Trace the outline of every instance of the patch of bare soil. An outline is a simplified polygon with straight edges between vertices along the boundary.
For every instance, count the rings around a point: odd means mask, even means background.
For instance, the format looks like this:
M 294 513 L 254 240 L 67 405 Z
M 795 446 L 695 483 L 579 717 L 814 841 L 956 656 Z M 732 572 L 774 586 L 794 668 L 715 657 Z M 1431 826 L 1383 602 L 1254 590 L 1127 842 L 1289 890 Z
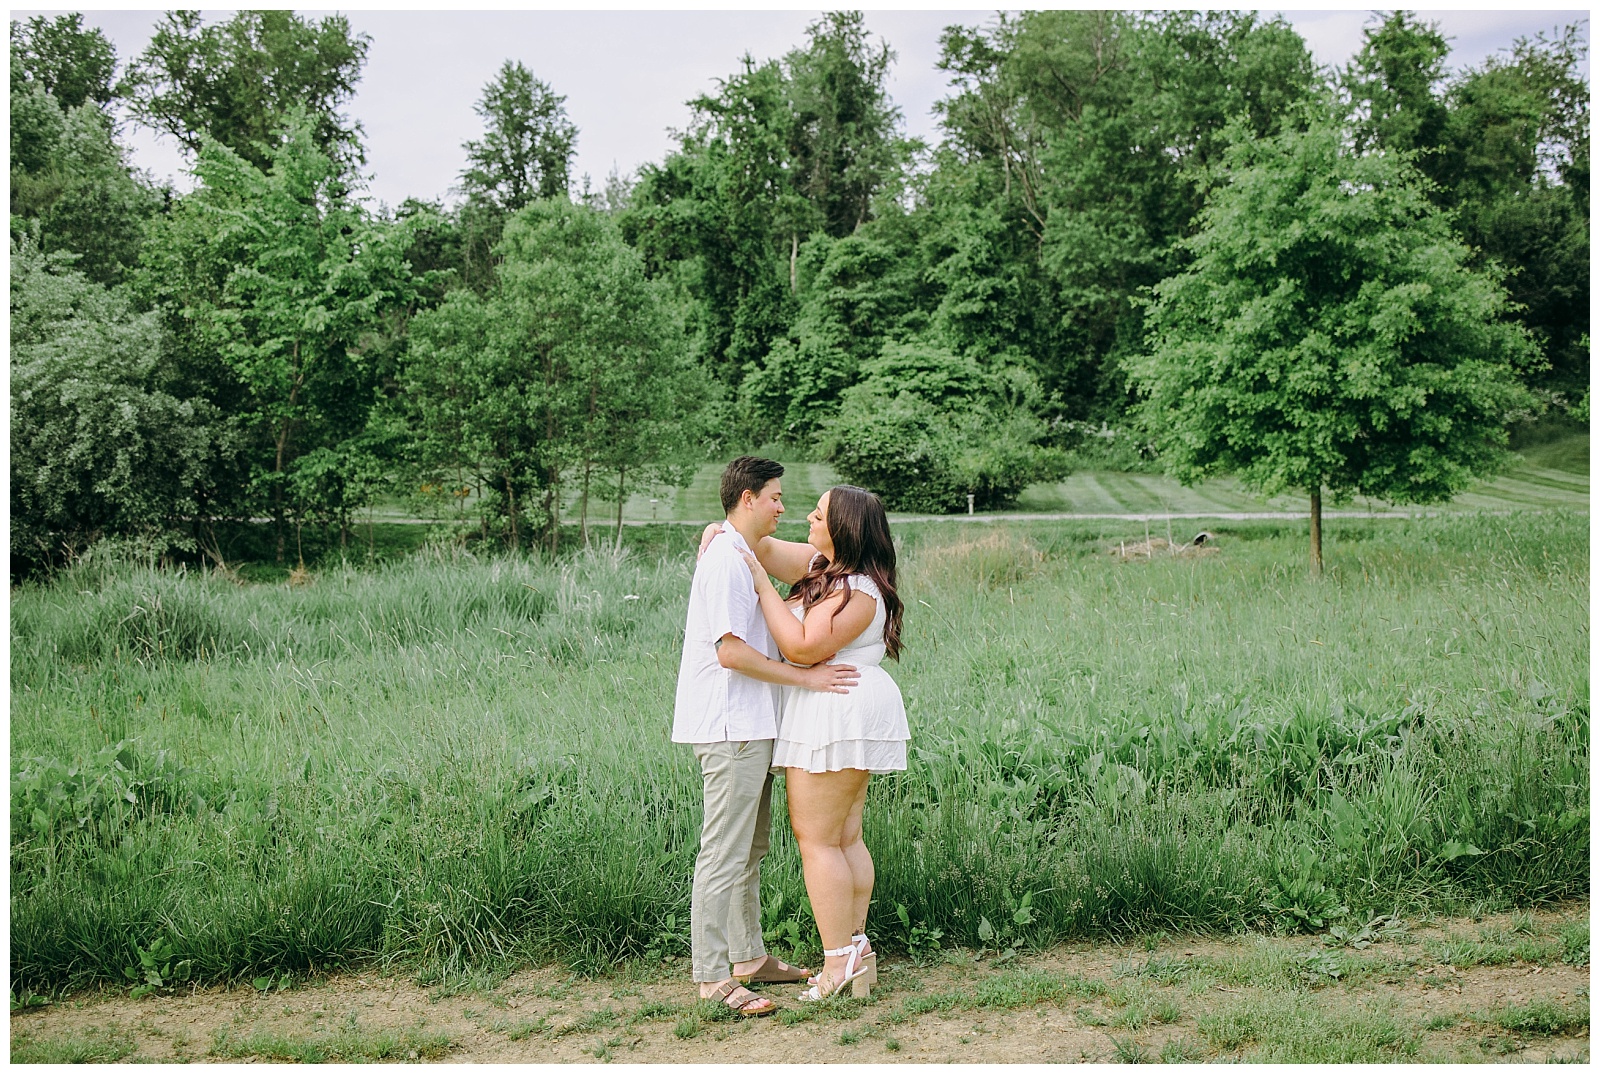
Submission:
M 872 998 L 803 1005 L 795 1000 L 796 986 L 765 986 L 783 1012 L 767 1018 L 725 1020 L 695 1000 L 685 963 L 656 967 L 632 965 L 612 977 L 584 979 L 548 966 L 455 992 L 373 972 L 333 976 L 269 994 L 235 987 L 132 999 L 121 993 L 76 995 L 11 1016 L 12 1061 L 57 1061 L 85 1042 L 115 1045 L 86 1056 L 129 1061 L 287 1061 L 316 1059 L 482 1062 L 792 1063 L 813 1062 L 1055 1062 L 1250 1058 L 1271 1042 L 1236 1027 L 1250 1024 L 1251 1011 L 1308 1010 L 1356 1039 L 1372 1024 L 1379 1057 L 1395 1060 L 1587 1061 L 1590 970 L 1586 960 L 1588 902 L 1536 913 L 1404 924 L 1335 948 L 1326 937 L 1162 937 L 1124 944 L 1074 944 L 1007 959 L 958 951 L 929 966 L 886 957 Z M 1574 959 L 1573 935 L 1581 926 L 1584 953 Z

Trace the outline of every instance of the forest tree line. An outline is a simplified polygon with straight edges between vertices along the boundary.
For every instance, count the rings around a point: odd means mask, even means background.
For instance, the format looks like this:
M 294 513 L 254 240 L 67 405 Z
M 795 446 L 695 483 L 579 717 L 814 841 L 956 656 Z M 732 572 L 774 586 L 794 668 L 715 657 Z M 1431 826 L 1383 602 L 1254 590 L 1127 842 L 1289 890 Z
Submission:
M 61 564 L 104 538 L 222 558 L 215 527 L 225 520 L 269 518 L 282 562 L 305 525 L 348 531 L 378 497 L 470 504 L 471 531 L 511 547 L 559 550 L 563 521 L 598 525 L 597 506 L 684 476 L 697 461 L 772 442 L 820 459 L 910 511 L 994 507 L 1087 459 L 1125 468 L 1161 465 L 1185 477 L 1240 471 L 1258 485 L 1436 500 L 1492 466 L 1509 424 L 1555 410 L 1588 421 L 1589 127 L 1581 24 L 1452 73 L 1447 40 L 1425 19 L 1402 11 L 1375 18 L 1347 66 L 1321 70 L 1289 24 L 1250 13 L 1039 11 L 945 30 L 939 67 L 950 76 L 936 145 L 908 138 L 885 84 L 894 53 L 852 12 L 827 13 L 780 59 L 745 58 L 700 99 L 667 158 L 599 185 L 570 174 L 578 132 L 557 89 L 511 58 L 484 89 L 453 198 L 374 207 L 363 195 L 363 131 L 346 115 L 370 42 L 341 18 L 246 10 L 209 25 L 190 11 L 164 15 L 146 51 L 126 61 L 76 14 L 11 22 L 11 541 L 13 576 Z M 189 150 L 196 185 L 180 194 L 132 168 L 117 117 L 123 113 Z M 1289 446 L 1265 414 L 1305 390 L 1322 401 Z

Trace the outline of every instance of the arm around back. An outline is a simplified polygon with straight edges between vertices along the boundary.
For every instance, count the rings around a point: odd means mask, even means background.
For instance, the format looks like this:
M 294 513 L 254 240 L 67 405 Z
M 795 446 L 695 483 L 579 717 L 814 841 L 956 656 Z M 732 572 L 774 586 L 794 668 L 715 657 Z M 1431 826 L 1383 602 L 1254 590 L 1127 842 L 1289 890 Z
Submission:
M 830 664 L 817 664 L 811 667 L 797 667 L 769 658 L 732 633 L 723 636 L 717 646 L 717 660 L 722 667 L 758 680 L 775 684 L 800 687 L 822 692 L 845 693 L 859 682 L 859 672 L 852 665 Z

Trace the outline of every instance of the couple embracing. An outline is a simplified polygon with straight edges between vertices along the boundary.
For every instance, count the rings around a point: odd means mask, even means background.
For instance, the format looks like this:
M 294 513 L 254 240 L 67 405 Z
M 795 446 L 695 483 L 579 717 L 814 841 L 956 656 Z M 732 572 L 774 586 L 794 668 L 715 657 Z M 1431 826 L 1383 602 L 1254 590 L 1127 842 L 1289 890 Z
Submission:
M 875 876 L 872 859 L 862 839 L 862 816 L 870 773 L 905 770 L 909 732 L 899 688 L 880 666 L 884 656 L 899 657 L 902 606 L 895 589 L 895 555 L 882 502 L 872 493 L 850 486 L 833 487 L 816 503 L 806 544 L 780 541 L 773 536 L 783 509 L 780 463 L 745 455 L 727 465 L 719 490 L 727 521 L 707 527 L 692 585 L 671 740 L 692 745 L 703 779 L 704 821 L 690 904 L 693 976 L 703 998 L 718 1000 L 745 1017 L 772 1014 L 777 1006 L 743 986 L 755 982 L 810 983 L 799 999 L 816 1001 L 846 988 L 865 996 L 876 976 L 876 959 L 864 930 Z M 800 850 L 807 892 L 821 936 L 826 962 L 815 977 L 766 953 L 761 929 L 760 864 L 769 846 L 771 789 L 780 770 L 786 779 L 791 824 Z M 775 589 L 768 574 L 792 586 L 787 601 Z

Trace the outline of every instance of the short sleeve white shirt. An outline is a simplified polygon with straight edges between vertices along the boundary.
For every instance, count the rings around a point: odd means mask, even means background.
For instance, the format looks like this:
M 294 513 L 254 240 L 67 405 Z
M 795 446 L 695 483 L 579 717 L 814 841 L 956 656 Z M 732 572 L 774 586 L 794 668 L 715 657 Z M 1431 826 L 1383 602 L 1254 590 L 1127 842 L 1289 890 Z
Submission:
M 739 553 L 751 550 L 741 535 L 726 524 L 722 533 L 715 536 L 696 566 L 689 601 L 683 651 L 677 685 L 672 742 L 697 743 L 775 739 L 779 701 L 778 687 L 720 666 L 715 642 L 730 633 L 774 660 L 778 655 L 763 617 L 750 572 Z

